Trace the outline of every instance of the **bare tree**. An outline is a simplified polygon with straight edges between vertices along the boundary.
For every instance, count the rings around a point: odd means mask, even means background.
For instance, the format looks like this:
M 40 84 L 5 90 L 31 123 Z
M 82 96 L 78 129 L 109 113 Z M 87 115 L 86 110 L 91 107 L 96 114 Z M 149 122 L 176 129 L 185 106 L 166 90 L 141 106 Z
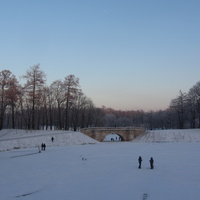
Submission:
M 12 108 L 12 110 L 14 113 L 15 100 L 16 102 L 17 88 L 16 90 L 17 85 L 17 81 L 14 75 L 8 70 L 4 70 L 0 72 L 0 130 L 3 128 L 4 116 L 7 106 L 9 106 L 9 104 Z M 14 114 L 13 112 L 13 116 L 14 116 Z M 14 121 L 13 122 L 14 124 Z
M 26 100 L 29 105 L 30 105 L 31 109 L 31 129 L 35 129 L 36 128 L 35 123 L 35 111 L 36 105 L 38 105 L 40 104 L 40 100 L 44 86 L 46 80 L 45 79 L 46 76 L 42 70 L 40 70 L 40 67 L 38 63 L 38 65 L 31 66 L 29 70 L 27 70 L 26 75 L 23 76 L 24 79 L 26 79 L 26 82 L 24 86 L 24 91 L 26 96 Z
M 73 75 L 68 75 L 70 76 L 65 77 L 64 85 L 65 91 L 65 106 L 66 104 L 65 109 L 65 130 L 69 130 L 69 114 L 70 104 L 72 103 L 75 98 L 75 97 L 79 91 L 79 78 L 77 78 Z
M 12 75 L 12 77 L 10 79 L 9 83 L 9 87 L 7 91 L 8 105 L 10 106 L 11 110 L 11 126 L 14 130 L 15 128 L 15 109 L 17 105 L 19 97 L 20 91 L 20 87 L 18 82 L 14 75 Z
M 191 88 L 188 93 L 187 96 L 187 105 L 189 113 L 190 123 L 191 128 L 195 128 L 196 126 L 196 108 L 197 98 L 194 88 Z
M 100 115 L 98 115 L 98 113 L 96 111 L 94 104 L 91 99 L 84 95 L 83 95 L 81 99 L 81 106 L 82 104 L 80 111 L 80 126 L 81 128 L 86 127 L 93 126 L 97 125 L 98 121 L 99 118 L 100 120 Z
M 62 118 L 62 108 L 64 103 L 65 97 L 65 91 L 63 82 L 59 80 L 55 81 L 50 85 L 50 91 L 52 92 L 52 96 L 54 104 L 54 108 L 56 109 L 58 114 L 57 113 L 57 118 L 58 119 L 54 120 L 54 126 L 55 126 L 60 129 L 64 128 L 63 127 Z
M 170 107 L 176 111 L 178 117 L 179 127 L 181 129 L 185 128 L 184 127 L 185 118 L 186 106 L 187 99 L 185 98 L 187 97 L 185 93 L 182 93 L 180 90 L 179 95 L 179 96 L 171 101 Z
M 83 103 L 81 101 L 83 94 L 81 91 L 79 93 L 78 91 L 74 97 L 73 102 L 71 102 L 71 126 L 73 126 L 74 131 L 76 131 L 78 126 L 79 126 L 80 120 L 80 108 L 84 105 L 80 105 Z
M 37 111 L 39 112 L 38 114 L 39 116 L 37 117 L 39 121 L 41 117 L 40 127 L 41 125 L 44 130 L 45 127 L 47 131 L 48 128 L 50 124 L 50 128 L 52 131 L 52 123 L 50 122 L 51 116 L 51 105 L 52 107 L 51 93 L 48 86 L 45 86 L 43 89 L 41 97 L 41 106 L 39 110 Z
M 189 96 L 190 105 L 192 106 L 193 112 L 194 113 L 193 116 L 193 121 L 194 121 L 193 123 L 197 122 L 196 121 L 196 113 L 198 116 L 198 127 L 200 127 L 200 81 L 198 82 L 190 89 L 188 94 Z
M 92 124 L 92 119 L 95 119 L 90 115 L 92 115 L 92 111 L 94 111 L 94 105 L 92 101 L 86 96 L 85 96 L 81 90 L 79 90 L 79 91 L 76 96 L 76 97 L 72 103 L 71 110 L 71 120 L 74 131 L 76 131 L 78 127 L 83 127 L 87 124 L 86 123 Z

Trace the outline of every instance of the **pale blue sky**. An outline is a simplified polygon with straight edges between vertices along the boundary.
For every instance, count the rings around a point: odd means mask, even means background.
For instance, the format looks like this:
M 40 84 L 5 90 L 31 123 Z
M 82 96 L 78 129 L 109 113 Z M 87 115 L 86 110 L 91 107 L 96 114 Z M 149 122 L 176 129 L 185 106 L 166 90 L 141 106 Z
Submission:
M 0 0 L 0 70 L 8 69 L 18 77 L 26 73 L 30 66 L 40 63 L 41 69 L 46 73 L 48 84 L 59 79 L 63 80 L 68 75 L 73 74 L 80 79 L 80 84 L 84 93 L 93 100 L 96 106 L 101 107 L 102 105 L 116 109 L 129 110 L 142 109 L 146 111 L 151 110 L 166 109 L 169 105 L 171 100 L 179 94 L 179 89 L 186 93 L 200 78 L 200 0 L 195 0 L 126 0 Z

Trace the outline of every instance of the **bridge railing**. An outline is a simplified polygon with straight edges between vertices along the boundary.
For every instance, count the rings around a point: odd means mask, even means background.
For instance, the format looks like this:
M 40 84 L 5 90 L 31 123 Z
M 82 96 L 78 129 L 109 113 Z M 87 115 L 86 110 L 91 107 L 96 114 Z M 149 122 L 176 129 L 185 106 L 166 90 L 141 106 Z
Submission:
M 136 129 L 146 129 L 142 127 L 127 126 L 124 127 L 93 127 L 81 128 L 81 130 L 121 130 L 119 129 L 124 130 L 126 130 L 131 129 L 129 130 Z

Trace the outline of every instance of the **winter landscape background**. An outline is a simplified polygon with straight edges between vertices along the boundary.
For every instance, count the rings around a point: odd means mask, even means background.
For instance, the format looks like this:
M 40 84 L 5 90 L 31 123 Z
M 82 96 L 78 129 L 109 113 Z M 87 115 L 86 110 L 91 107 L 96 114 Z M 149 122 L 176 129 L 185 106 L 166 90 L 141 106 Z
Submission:
M 100 143 L 79 132 L 61 131 L 30 131 L 5 129 L 0 131 L 0 199 L 10 200 L 15 199 L 33 200 L 37 199 L 60 200 L 68 199 L 71 200 L 105 200 L 109 199 L 122 200 L 122 199 L 129 200 L 182 200 L 199 199 L 200 195 L 200 158 L 199 154 L 200 150 L 200 129 L 172 130 L 164 130 L 148 131 L 143 135 L 130 142 L 106 142 Z M 39 154 L 37 146 L 44 142 L 47 146 L 46 150 Z M 155 162 L 155 168 L 151 170 L 149 164 L 149 160 L 152 155 Z M 138 160 L 139 155 L 143 157 L 142 168 L 138 170 Z M 50 141 L 52 136 L 55 138 L 54 142 Z

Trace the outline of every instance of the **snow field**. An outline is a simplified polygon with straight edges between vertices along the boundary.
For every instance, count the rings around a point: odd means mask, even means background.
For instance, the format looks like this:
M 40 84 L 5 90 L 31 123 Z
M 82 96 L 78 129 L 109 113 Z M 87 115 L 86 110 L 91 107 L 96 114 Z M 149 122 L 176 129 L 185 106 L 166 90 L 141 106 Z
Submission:
M 57 199 L 62 200 L 123 200 L 183 200 L 200 199 L 200 158 L 199 154 L 200 150 L 200 129 L 193 130 L 160 130 L 148 132 L 137 138 L 132 142 L 112 142 L 100 143 L 78 132 L 51 132 L 46 131 L 26 132 L 18 130 L 4 130 L 0 132 L 0 173 L 0 199 L 5 200 L 21 199 L 26 200 L 44 199 L 53 200 Z M 38 153 L 37 145 L 43 142 L 47 144 L 46 152 Z M 151 171 L 149 161 L 151 155 L 154 159 L 155 163 L 155 168 Z M 143 156 L 142 168 L 138 169 L 138 156 Z M 52 136 L 56 139 L 53 144 L 50 140 Z M 17 149 L 6 151 L 8 149 L 13 149 L 13 147 L 19 147 Z
M 1 162 L 0 169 L 0 175 L 1 179 L 0 186 L 0 199 L 24 199 L 28 200 L 43 199 L 53 200 L 57 199 L 84 200 L 94 200 L 112 199 L 119 200 L 124 199 L 128 200 L 137 199 L 169 200 L 194 199 L 198 199 L 200 195 L 200 171 L 199 173 L 200 160 L 199 156 L 200 148 L 199 143 L 142 143 L 120 142 L 122 143 L 105 143 L 93 145 L 79 145 L 63 147 L 55 147 L 49 148 L 44 152 L 30 155 L 35 152 L 35 149 L 28 149 L 0 152 L 0 158 Z M 151 170 L 149 166 L 149 160 L 152 155 L 155 161 L 155 169 Z M 138 169 L 138 164 L 137 159 L 140 154 L 143 158 L 142 169 Z

